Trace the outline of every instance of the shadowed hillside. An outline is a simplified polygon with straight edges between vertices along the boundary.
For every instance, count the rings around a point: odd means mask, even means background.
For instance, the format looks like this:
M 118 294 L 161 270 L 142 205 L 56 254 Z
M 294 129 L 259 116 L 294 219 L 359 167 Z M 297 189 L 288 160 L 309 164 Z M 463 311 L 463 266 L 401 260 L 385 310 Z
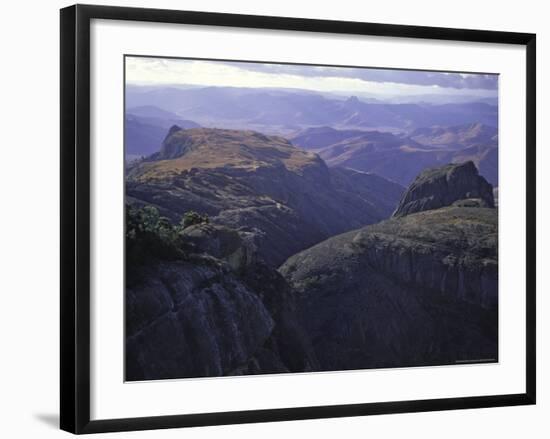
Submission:
M 497 328 L 498 264 L 498 214 L 496 209 L 483 207 L 469 200 L 455 202 L 449 207 L 418 206 L 417 213 L 407 214 L 331 238 L 288 259 L 279 270 L 292 287 L 296 295 L 298 320 L 311 339 L 321 370 L 329 370 L 459 363 L 467 360 L 494 361 L 498 358 Z M 426 196 L 447 191 L 453 194 L 469 185 L 472 193 L 479 185 L 476 174 L 468 174 L 462 179 L 448 184 L 438 179 L 423 190 Z M 403 199 L 413 198 L 414 189 L 409 189 Z
M 174 220 L 190 210 L 208 214 L 213 222 L 231 227 L 248 234 L 258 247 L 260 253 L 269 264 L 276 266 L 295 253 L 333 235 L 379 221 L 390 216 L 399 201 L 403 188 L 378 176 L 345 169 L 330 170 L 317 154 L 297 149 L 281 137 L 264 135 L 257 132 L 210 129 L 195 129 L 183 130 L 173 126 L 158 152 L 141 162 L 130 167 L 127 172 L 127 201 L 134 204 L 151 204 L 158 208 L 163 215 Z

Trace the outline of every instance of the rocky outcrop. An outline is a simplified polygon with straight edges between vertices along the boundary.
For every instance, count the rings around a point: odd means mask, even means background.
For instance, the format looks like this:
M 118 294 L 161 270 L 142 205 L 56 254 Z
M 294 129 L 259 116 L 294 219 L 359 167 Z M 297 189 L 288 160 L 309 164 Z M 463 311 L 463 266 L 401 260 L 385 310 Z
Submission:
M 454 364 L 459 361 L 497 359 L 497 296 L 498 290 L 497 237 L 497 214 L 496 209 L 449 207 L 392 219 L 329 239 L 290 258 L 279 270 L 296 291 L 300 321 L 314 342 L 314 349 L 323 370 L 444 364 Z
M 252 240 L 248 239 L 248 234 L 244 233 L 239 234 L 236 230 L 227 227 L 211 224 L 199 224 L 185 228 L 180 234 L 189 247 L 194 253 L 207 254 L 227 262 L 234 271 L 240 272 L 250 265 L 256 263 L 256 249 Z
M 261 257 L 272 267 L 277 267 L 291 255 L 336 234 L 377 222 L 391 215 L 403 191 L 403 187 L 375 175 L 344 169 L 329 169 L 316 154 L 299 150 L 281 138 L 248 131 L 201 129 L 179 130 L 175 127 L 164 143 L 162 150 L 129 170 L 126 185 L 127 201 L 132 204 L 149 204 L 158 208 L 161 214 L 177 222 L 185 212 L 192 210 L 209 215 L 213 222 L 251 235 Z
M 182 128 L 177 125 L 173 125 L 169 130 L 163 142 L 159 151 L 148 158 L 149 161 L 174 159 L 183 156 L 193 144 L 192 137 L 187 135 Z
M 257 295 L 231 274 L 219 267 L 188 263 L 161 263 L 150 268 L 141 281 L 128 286 L 126 290 L 127 324 L 126 348 L 127 352 L 127 381 L 139 380 L 223 375 L 246 364 L 267 341 L 274 327 L 274 322 L 270 314 Z M 274 361 L 271 368 L 285 370 L 284 366 Z
M 448 206 L 459 200 L 477 198 L 487 207 L 494 207 L 493 188 L 479 173 L 473 162 L 469 161 L 464 163 L 452 164 L 437 168 L 433 168 L 423 171 L 413 182 L 404 194 L 393 216 L 398 217 L 414 213 Z
M 150 261 L 147 265 L 128 270 L 126 293 L 126 379 L 130 381 L 159 379 L 305 371 L 314 370 L 318 365 L 308 339 L 295 316 L 295 301 L 285 280 L 275 271 L 258 261 L 254 254 L 254 249 L 237 232 L 222 226 L 203 224 L 188 227 L 182 232 L 188 257 L 184 259 Z

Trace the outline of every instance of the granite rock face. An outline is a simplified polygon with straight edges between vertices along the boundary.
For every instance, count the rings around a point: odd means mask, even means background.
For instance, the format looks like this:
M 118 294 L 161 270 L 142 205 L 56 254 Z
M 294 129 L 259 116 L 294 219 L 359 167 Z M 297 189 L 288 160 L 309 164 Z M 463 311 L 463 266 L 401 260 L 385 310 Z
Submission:
M 215 376 L 222 375 L 245 364 L 259 350 L 269 337 L 274 327 L 273 319 L 259 298 L 241 282 L 220 268 L 184 263 L 164 263 L 154 267 L 143 281 L 127 287 L 126 294 L 127 314 L 127 380 L 175 378 L 190 376 Z M 283 367 L 274 363 L 273 367 Z
M 322 370 L 445 364 L 481 359 L 497 359 L 497 299 L 498 277 L 497 252 L 497 209 L 449 207 L 392 219 L 329 239 L 288 259 L 279 270 L 295 290 L 300 321 L 310 336 Z
M 130 381 L 143 380 L 304 371 L 317 369 L 318 364 L 307 337 L 296 319 L 294 298 L 287 283 L 277 272 L 257 260 L 253 248 L 236 232 L 224 227 L 202 224 L 183 230 L 191 252 L 185 260 L 157 261 L 127 275 L 126 300 L 126 379 Z
M 257 262 L 256 254 L 257 250 L 253 242 L 245 232 L 240 233 L 227 227 L 213 224 L 199 224 L 188 227 L 181 232 L 181 235 L 193 252 L 210 255 L 216 258 L 224 260 L 234 271 L 241 272 L 248 266 Z
M 494 207 L 493 188 L 479 173 L 473 162 L 469 161 L 463 163 L 446 165 L 442 167 L 429 169 L 419 174 L 404 194 L 393 216 L 398 217 L 414 213 L 448 206 L 458 200 L 475 198 L 479 199 L 488 207 Z

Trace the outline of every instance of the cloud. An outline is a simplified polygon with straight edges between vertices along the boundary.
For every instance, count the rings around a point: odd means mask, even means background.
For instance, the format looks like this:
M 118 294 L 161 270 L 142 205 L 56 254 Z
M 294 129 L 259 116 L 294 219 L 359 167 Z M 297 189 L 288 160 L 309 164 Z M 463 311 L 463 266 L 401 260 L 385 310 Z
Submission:
M 436 86 L 446 88 L 496 90 L 498 86 L 498 75 L 492 74 L 477 74 L 403 70 L 368 68 L 353 68 L 311 66 L 255 63 L 234 63 L 241 69 L 274 74 L 291 74 L 310 77 L 342 77 L 355 78 L 367 81 L 429 86 Z
M 126 79 L 129 84 L 227 86 L 233 87 L 294 88 L 316 91 L 354 94 L 369 94 L 375 96 L 399 96 L 443 94 L 454 95 L 470 94 L 481 97 L 496 96 L 498 76 L 473 74 L 378 69 L 255 63 L 136 57 L 126 57 Z

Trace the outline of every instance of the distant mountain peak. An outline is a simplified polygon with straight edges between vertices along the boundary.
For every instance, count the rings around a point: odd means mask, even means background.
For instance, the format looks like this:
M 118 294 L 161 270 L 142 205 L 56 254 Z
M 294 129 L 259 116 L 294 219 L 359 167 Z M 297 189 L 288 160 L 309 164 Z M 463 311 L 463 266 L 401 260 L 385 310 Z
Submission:
M 356 104 L 360 103 L 360 100 L 356 97 L 358 96 L 352 95 L 345 101 L 349 104 Z
M 481 199 L 479 205 L 494 207 L 494 200 L 492 186 L 479 173 L 473 161 L 467 161 L 463 163 L 450 164 L 440 167 L 427 169 L 418 175 L 403 196 L 393 216 L 399 217 L 418 212 L 449 206 L 460 200 L 473 199 Z

